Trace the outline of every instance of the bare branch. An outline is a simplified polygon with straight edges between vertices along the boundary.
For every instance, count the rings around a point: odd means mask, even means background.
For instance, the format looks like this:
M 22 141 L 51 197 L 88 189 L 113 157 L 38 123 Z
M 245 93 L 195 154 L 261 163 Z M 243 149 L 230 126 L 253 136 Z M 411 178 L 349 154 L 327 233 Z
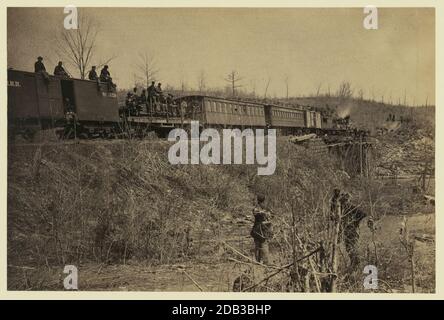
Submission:
M 89 17 L 79 13 L 79 24 L 77 29 L 60 29 L 56 35 L 56 50 L 60 57 L 65 59 L 76 68 L 81 79 L 84 79 L 94 55 L 95 43 L 99 32 L 98 25 Z
M 236 83 L 244 79 L 245 78 L 243 78 L 239 76 L 237 71 L 234 70 L 230 72 L 224 80 L 230 83 L 231 84 L 232 92 L 232 96 L 235 96 L 235 90 L 238 88 L 242 87 L 244 85 L 236 84 Z
M 139 54 L 139 59 L 136 64 L 135 67 L 137 71 L 136 74 L 140 77 L 144 79 L 146 87 L 149 87 L 151 82 L 156 80 L 156 77 L 159 71 L 159 70 L 156 65 L 156 61 L 154 55 L 147 52 L 144 52 Z
M 271 77 L 268 77 L 267 82 L 265 87 L 264 98 L 264 100 L 267 96 L 267 94 L 270 82 L 271 82 Z

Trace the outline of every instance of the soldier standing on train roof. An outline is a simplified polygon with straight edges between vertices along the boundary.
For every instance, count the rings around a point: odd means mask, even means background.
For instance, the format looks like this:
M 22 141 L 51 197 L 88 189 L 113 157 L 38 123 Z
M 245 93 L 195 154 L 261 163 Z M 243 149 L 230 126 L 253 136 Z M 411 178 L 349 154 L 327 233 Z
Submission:
M 271 221 L 271 211 L 270 211 L 264 207 L 265 196 L 259 195 L 257 197 L 257 204 L 253 210 L 254 219 L 255 219 L 253 227 L 250 233 L 254 240 L 255 246 L 255 257 L 258 262 L 265 264 L 269 264 L 269 249 L 268 242 L 273 236 L 272 226 Z
M 41 72 L 45 72 L 46 70 L 46 69 L 42 61 L 43 61 L 43 57 L 39 56 L 36 61 L 34 67 L 35 73 Z
M 67 73 L 63 67 L 62 62 L 63 61 L 59 61 L 57 66 L 55 67 L 54 71 L 54 75 L 59 76 L 65 77 L 69 77 L 68 73 Z
M 97 81 L 98 80 L 98 76 L 96 70 L 96 66 L 92 66 L 92 67 L 88 74 L 88 79 L 93 81 Z

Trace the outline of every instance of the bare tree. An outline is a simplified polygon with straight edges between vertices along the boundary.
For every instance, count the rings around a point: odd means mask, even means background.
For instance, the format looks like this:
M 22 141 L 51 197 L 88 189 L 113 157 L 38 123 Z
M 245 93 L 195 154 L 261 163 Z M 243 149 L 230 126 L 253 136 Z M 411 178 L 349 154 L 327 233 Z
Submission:
M 319 83 L 316 90 L 316 97 L 319 97 L 321 88 L 322 88 L 322 83 Z
M 237 71 L 234 70 L 230 72 L 224 80 L 230 83 L 232 91 L 232 96 L 235 96 L 236 89 L 242 87 L 242 85 L 240 85 L 236 84 L 244 78 L 240 77 Z
M 181 77 L 180 84 L 181 92 L 184 93 L 187 89 L 187 85 L 183 77 Z
M 201 93 L 205 90 L 206 86 L 206 78 L 204 70 L 201 70 L 198 76 L 198 88 L 200 93 Z
M 139 54 L 139 59 L 137 64 L 136 67 L 141 78 L 142 78 L 146 85 L 146 87 L 149 87 L 151 82 L 156 80 L 156 78 L 155 78 L 159 71 L 156 65 L 155 57 L 151 54 L 147 52 L 144 52 Z
M 71 64 L 75 66 L 79 73 L 80 79 L 85 79 L 95 52 L 95 45 L 98 33 L 99 33 L 99 25 L 88 16 L 79 13 L 78 18 L 78 29 L 67 29 L 63 28 L 56 36 L 56 48 L 57 54 L 67 60 Z M 102 65 L 103 65 L 108 63 L 116 57 L 113 56 L 104 60 Z
M 250 84 L 252 91 L 251 93 L 253 97 L 256 97 L 256 81 L 257 80 L 253 79 L 251 81 L 250 79 Z
M 286 88 L 286 100 L 290 99 L 289 98 L 289 76 L 287 73 L 284 78 L 284 80 Z
M 264 99 L 266 99 L 269 86 L 269 85 L 271 81 L 271 77 L 270 76 L 267 78 L 266 87 L 265 85 Z
M 353 91 L 349 82 L 344 81 L 344 82 L 341 83 L 338 89 L 337 94 L 338 97 L 344 99 L 348 99 L 352 97 L 353 93 Z

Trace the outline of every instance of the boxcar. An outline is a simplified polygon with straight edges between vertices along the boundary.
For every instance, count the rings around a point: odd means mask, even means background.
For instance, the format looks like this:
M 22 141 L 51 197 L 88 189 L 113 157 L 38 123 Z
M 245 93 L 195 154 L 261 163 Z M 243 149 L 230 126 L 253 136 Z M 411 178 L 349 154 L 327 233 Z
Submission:
M 93 81 L 74 79 L 70 80 L 62 80 L 62 86 L 64 82 L 68 88 L 72 87 L 76 113 L 77 117 L 80 121 L 99 122 L 119 122 L 119 109 L 116 92 L 112 89 L 110 89 L 106 83 L 98 83 Z
M 10 128 L 19 130 L 23 127 L 41 129 L 60 127 L 65 124 L 65 99 L 69 98 L 79 122 L 86 127 L 113 125 L 119 121 L 118 103 L 115 88 L 109 87 L 106 83 L 70 78 L 63 78 L 52 76 L 45 77 L 40 73 L 36 73 L 14 70 L 8 70 L 8 119 L 10 123 Z
M 64 113 L 60 80 L 51 76 L 45 80 L 42 74 L 13 70 L 8 70 L 8 119 L 11 126 L 21 126 L 31 128 L 45 128 L 58 125 L 64 118 Z

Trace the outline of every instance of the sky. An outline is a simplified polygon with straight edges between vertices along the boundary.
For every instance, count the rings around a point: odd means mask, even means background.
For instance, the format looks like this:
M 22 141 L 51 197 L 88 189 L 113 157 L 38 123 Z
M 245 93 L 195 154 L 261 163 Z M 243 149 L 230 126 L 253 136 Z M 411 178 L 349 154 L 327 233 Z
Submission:
M 183 83 L 189 88 L 197 88 L 200 74 L 204 73 L 206 87 L 223 87 L 228 84 L 224 79 L 230 71 L 236 70 L 243 79 L 240 83 L 243 90 L 253 91 L 262 96 L 269 81 L 268 96 L 286 97 L 285 77 L 289 79 L 289 96 L 301 96 L 313 94 L 320 88 L 320 93 L 335 92 L 341 82 L 348 81 L 356 93 L 361 89 L 365 98 L 382 99 L 386 102 L 406 99 L 409 104 L 425 104 L 426 98 L 429 105 L 435 103 L 435 13 L 433 8 L 378 8 L 378 30 L 368 30 L 363 27 L 364 12 L 362 8 L 141 8 L 79 8 L 79 13 L 89 16 L 100 27 L 92 63 L 97 64 L 112 56 L 116 58 L 109 63 L 111 74 L 119 88 L 131 88 L 141 71 L 137 66 L 141 54 L 147 53 L 154 58 L 158 69 L 157 80 L 161 82 L 164 88 L 168 85 L 178 87 Z M 71 74 L 77 75 L 75 68 L 55 53 L 55 36 L 62 27 L 65 16 L 62 8 L 8 8 L 7 39 L 8 66 L 16 69 L 32 71 L 37 56 L 42 55 L 48 71 L 52 71 L 58 60 L 63 60 Z

